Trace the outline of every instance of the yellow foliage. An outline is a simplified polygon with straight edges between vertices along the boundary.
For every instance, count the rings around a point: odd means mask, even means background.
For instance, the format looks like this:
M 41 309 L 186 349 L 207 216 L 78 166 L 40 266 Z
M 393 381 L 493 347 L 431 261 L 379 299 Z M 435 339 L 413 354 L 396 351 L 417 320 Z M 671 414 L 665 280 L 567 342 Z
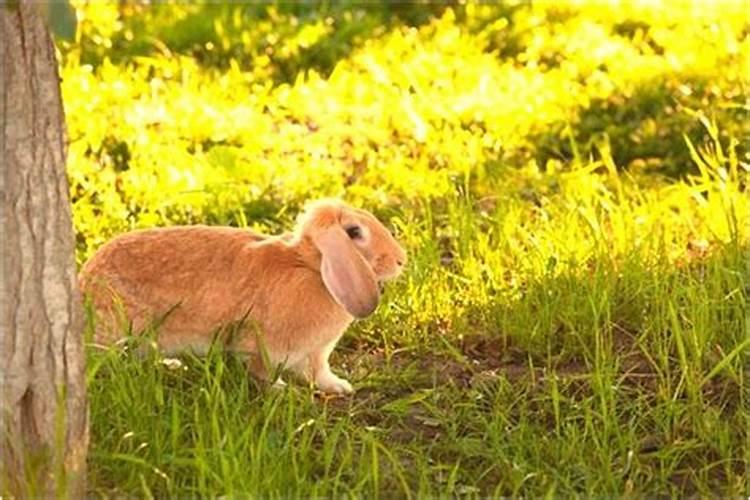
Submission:
M 271 191 L 285 202 L 346 193 L 356 201 L 382 203 L 397 200 L 438 200 L 468 186 L 479 195 L 505 188 L 488 177 L 498 170 L 512 172 L 526 162 L 538 172 L 541 167 L 561 170 L 560 185 L 567 200 L 581 204 L 588 213 L 616 214 L 615 205 L 625 202 L 603 186 L 598 163 L 583 165 L 580 157 L 568 164 L 552 161 L 537 166 L 529 155 L 536 148 L 535 139 L 555 127 L 573 127 L 593 102 L 616 102 L 655 82 L 721 75 L 725 93 L 747 75 L 748 43 L 739 2 L 611 2 L 607 3 L 571 1 L 520 6 L 507 15 L 493 5 L 467 4 L 459 13 L 450 8 L 420 27 L 399 26 L 364 41 L 336 63 L 327 75 L 309 67 L 287 83 L 271 81 L 280 63 L 304 56 L 337 32 L 332 17 L 305 21 L 267 6 L 265 18 L 248 27 L 238 8 L 228 18 L 216 17 L 209 27 L 227 52 L 238 43 L 249 57 L 243 61 L 230 57 L 225 68 L 208 67 L 189 54 L 173 54 L 156 39 L 160 52 L 136 56 L 114 64 L 107 56 L 96 66 L 81 62 L 83 48 L 73 45 L 65 52 L 62 87 L 71 141 L 69 163 L 77 226 L 86 252 L 114 233 L 132 227 L 218 218 L 231 223 L 238 208 Z M 147 7 L 77 2 L 82 36 L 108 48 L 119 32 L 132 39 L 131 24 Z M 162 22 L 170 16 L 186 23 L 202 6 L 174 5 L 153 15 Z M 628 213 L 641 222 L 609 221 L 624 235 L 650 224 L 635 204 Z M 652 136 L 659 133 L 654 120 L 643 119 L 641 133 Z M 213 42 L 199 42 L 197 46 L 216 51 Z M 728 230 L 724 226 L 711 228 L 723 238 Z M 579 227 L 568 234 L 573 241 L 584 229 Z M 519 175 L 508 175 L 504 182 L 518 182 Z M 517 50 L 501 57 L 515 42 Z

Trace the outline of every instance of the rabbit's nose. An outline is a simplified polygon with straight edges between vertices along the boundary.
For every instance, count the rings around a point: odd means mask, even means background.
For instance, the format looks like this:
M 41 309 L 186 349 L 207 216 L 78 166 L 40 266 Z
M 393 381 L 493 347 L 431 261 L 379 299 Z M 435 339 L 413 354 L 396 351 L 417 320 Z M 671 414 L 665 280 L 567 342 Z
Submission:
M 400 259 L 396 261 L 397 265 L 401 267 L 402 266 L 404 265 L 404 260 L 402 259 Z

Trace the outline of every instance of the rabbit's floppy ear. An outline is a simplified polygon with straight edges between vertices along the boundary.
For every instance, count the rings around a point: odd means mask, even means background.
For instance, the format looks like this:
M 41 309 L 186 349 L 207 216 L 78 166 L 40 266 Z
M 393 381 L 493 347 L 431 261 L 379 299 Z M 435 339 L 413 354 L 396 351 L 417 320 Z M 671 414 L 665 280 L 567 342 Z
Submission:
M 314 242 L 322 254 L 321 273 L 325 286 L 336 301 L 352 315 L 358 318 L 363 318 L 373 313 L 379 302 L 379 291 L 373 270 L 359 253 L 345 231 L 340 226 L 331 226 L 318 233 L 314 238 Z

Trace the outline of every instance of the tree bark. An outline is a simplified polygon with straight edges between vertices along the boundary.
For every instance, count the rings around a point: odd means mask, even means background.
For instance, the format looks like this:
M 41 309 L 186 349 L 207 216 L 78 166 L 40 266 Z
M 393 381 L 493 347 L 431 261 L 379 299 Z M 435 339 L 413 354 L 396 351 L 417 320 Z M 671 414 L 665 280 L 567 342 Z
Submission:
M 2 137 L 0 147 L 2 170 L 0 177 L 2 265 L 0 269 L 2 315 L 0 319 L 0 384 L 2 388 L 2 407 L 0 413 L 0 458 L 0 494 L 19 497 L 38 496 L 79 498 L 85 494 L 85 469 L 88 440 L 88 412 L 86 395 L 82 328 L 83 312 L 77 285 L 68 183 L 65 170 L 65 132 L 57 63 L 53 44 L 38 5 L 22 0 L 0 4 L 1 47 Z

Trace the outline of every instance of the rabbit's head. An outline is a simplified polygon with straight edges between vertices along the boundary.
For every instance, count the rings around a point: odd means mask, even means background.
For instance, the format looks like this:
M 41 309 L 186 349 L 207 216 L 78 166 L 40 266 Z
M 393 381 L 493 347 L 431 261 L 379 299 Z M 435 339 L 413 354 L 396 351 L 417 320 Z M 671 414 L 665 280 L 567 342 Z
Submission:
M 323 199 L 309 204 L 298 219 L 297 234 L 302 240 L 310 242 L 320 254 L 320 271 L 324 284 L 335 301 L 355 317 L 361 318 L 372 314 L 379 303 L 379 285 L 398 276 L 407 262 L 406 253 L 389 231 L 370 212 L 351 207 L 340 201 L 332 199 Z

